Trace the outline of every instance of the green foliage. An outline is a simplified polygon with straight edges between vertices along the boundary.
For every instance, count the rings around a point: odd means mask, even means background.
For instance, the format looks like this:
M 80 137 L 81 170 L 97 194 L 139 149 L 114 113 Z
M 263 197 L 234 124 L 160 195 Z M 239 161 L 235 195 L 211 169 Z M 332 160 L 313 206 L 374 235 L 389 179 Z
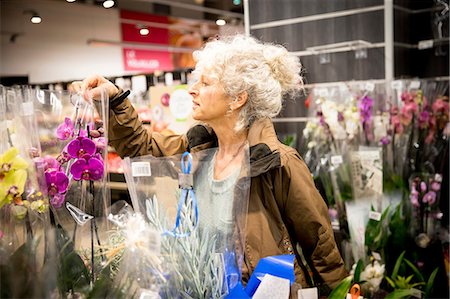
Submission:
M 388 294 L 385 298 L 386 299 L 397 299 L 414 297 L 420 298 L 422 293 L 421 292 L 420 290 L 416 289 L 412 288 L 414 289 L 399 289 L 392 292 Z
M 0 290 L 1 298 L 30 298 L 35 297 L 34 291 L 35 281 L 37 280 L 36 276 L 38 271 L 35 256 L 37 244 L 36 240 L 32 239 L 22 245 L 11 255 L 7 259 L 7 263 L 2 262 L 0 266 Z
M 59 260 L 57 273 L 58 273 L 57 277 L 58 289 L 63 297 L 66 293 L 80 291 L 87 288 L 90 283 L 90 274 L 83 261 L 74 249 L 74 245 L 71 239 L 67 235 L 63 228 L 59 224 L 56 229 L 56 245 L 59 253 L 58 260 Z
M 394 268 L 392 272 L 391 277 L 386 277 L 386 279 L 389 284 L 394 290 L 393 292 L 389 294 L 386 298 L 399 298 L 412 297 L 410 296 L 421 298 L 423 293 L 421 288 L 425 285 L 425 298 L 428 298 L 432 289 L 433 284 L 438 271 L 438 268 L 435 269 L 430 276 L 426 284 L 422 274 L 416 266 L 411 262 L 404 257 L 406 251 L 403 251 L 397 259 Z M 403 269 L 409 269 L 414 273 L 406 277 L 407 276 L 400 276 L 399 273 L 402 268 L 403 262 L 408 267 Z
M 342 299 L 346 298 L 346 295 L 349 291 L 352 284 L 353 278 L 351 275 L 342 280 L 333 290 L 328 297 L 328 299 Z
M 386 222 L 389 209 L 389 205 L 383 212 L 381 216 L 380 221 L 369 219 L 368 223 L 366 227 L 365 238 L 365 245 L 372 251 L 380 251 L 382 252 L 387 242 L 389 234 L 388 226 Z M 372 205 L 371 211 L 375 211 Z
M 383 191 L 388 193 L 393 191 L 396 190 L 404 190 L 405 188 L 405 184 L 403 179 L 402 176 L 397 174 L 390 171 L 389 171 L 383 175 Z
M 353 280 L 356 283 L 360 282 L 360 275 L 363 270 L 364 265 L 362 260 L 360 259 L 357 264 L 355 270 Z
M 436 268 L 432 273 L 429 278 L 425 288 L 425 293 L 424 298 L 429 298 L 432 289 L 434 284 L 434 281 L 436 277 L 438 270 L 438 268 Z
M 391 235 L 389 236 L 390 244 L 397 248 L 403 248 L 405 245 L 408 238 L 408 222 L 406 218 L 402 216 L 402 210 L 403 204 L 399 204 L 396 208 L 394 213 L 391 217 L 389 223 L 389 228 Z

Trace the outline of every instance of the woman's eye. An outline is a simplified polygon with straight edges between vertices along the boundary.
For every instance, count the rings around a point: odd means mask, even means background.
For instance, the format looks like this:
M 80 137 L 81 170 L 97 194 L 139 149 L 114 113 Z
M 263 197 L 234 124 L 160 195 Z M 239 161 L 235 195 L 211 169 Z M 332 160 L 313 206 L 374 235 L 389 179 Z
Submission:
M 204 86 L 208 86 L 208 83 L 203 81 L 201 81 L 201 85 Z

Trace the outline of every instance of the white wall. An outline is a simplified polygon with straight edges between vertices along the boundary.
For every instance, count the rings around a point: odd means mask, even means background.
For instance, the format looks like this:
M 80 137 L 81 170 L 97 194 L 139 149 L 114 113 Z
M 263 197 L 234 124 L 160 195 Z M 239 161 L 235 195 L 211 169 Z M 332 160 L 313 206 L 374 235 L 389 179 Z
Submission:
M 124 74 L 123 68 L 121 47 L 117 46 L 94 47 L 87 45 L 87 39 L 99 39 L 115 41 L 121 41 L 119 9 L 107 9 L 90 5 L 83 5 L 53 0 L 0 0 L 0 9 L 1 19 L 0 76 L 28 76 L 31 84 L 78 80 L 95 73 L 105 76 L 120 76 Z M 29 21 L 30 15 L 22 13 L 29 8 L 38 12 L 44 20 L 39 24 L 33 24 Z M 10 40 L 12 33 L 21 33 L 13 44 Z

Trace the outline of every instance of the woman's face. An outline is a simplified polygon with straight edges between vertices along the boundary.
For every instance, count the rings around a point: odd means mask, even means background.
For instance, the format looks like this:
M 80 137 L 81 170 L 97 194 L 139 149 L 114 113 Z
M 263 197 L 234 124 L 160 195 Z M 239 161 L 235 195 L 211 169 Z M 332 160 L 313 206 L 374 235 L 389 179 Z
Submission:
M 209 72 L 205 70 L 201 74 L 199 79 L 190 87 L 189 92 L 193 98 L 193 118 L 196 120 L 205 122 L 209 124 L 217 123 L 225 119 L 230 103 L 230 98 L 226 95 L 223 87 L 217 79 L 212 76 Z

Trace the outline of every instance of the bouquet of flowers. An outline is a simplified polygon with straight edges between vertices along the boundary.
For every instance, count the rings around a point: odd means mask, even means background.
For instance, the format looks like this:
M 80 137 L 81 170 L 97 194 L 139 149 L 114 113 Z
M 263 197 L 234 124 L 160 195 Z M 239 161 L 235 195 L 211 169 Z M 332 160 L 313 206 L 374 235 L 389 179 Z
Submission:
M 212 179 L 213 164 L 216 148 L 195 153 L 186 153 L 182 156 L 162 157 L 145 156 L 124 160 L 124 171 L 135 211 L 149 227 L 158 232 L 158 245 L 154 254 L 165 268 L 162 272 L 165 281 L 160 279 L 157 285 L 162 296 L 170 298 L 181 296 L 189 298 L 218 298 L 223 297 L 240 284 L 246 216 L 249 187 L 249 162 L 247 149 L 241 164 L 223 184 L 215 183 Z M 134 253 L 134 259 L 145 260 L 149 249 L 145 247 Z M 157 267 L 141 263 L 148 273 L 146 277 L 157 271 Z M 136 267 L 129 267 L 130 263 L 125 263 L 124 267 L 131 273 L 136 271 Z M 138 283 L 142 291 L 150 288 L 150 284 Z M 152 235 L 147 234 L 135 237 L 147 239 Z M 148 240 L 152 244 L 157 241 Z

